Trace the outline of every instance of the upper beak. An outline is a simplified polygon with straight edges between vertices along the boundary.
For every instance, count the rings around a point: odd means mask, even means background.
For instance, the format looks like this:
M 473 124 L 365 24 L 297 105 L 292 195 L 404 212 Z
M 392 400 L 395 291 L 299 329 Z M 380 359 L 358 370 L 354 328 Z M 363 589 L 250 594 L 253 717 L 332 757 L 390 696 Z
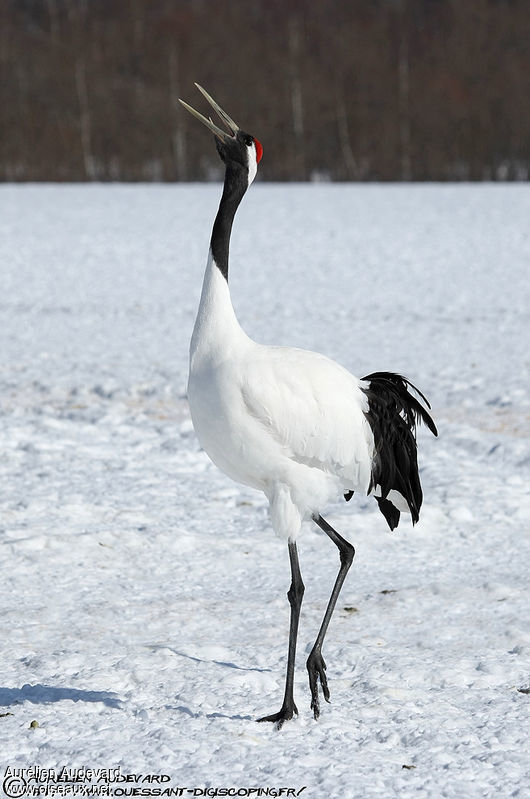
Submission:
M 181 99 L 178 100 L 185 108 L 201 122 L 222 141 L 224 141 L 229 138 L 233 138 L 239 129 L 239 127 L 219 105 L 215 101 L 198 83 L 195 83 L 196 86 L 221 119 L 230 130 L 230 135 L 213 123 L 213 121 L 202 115 Z

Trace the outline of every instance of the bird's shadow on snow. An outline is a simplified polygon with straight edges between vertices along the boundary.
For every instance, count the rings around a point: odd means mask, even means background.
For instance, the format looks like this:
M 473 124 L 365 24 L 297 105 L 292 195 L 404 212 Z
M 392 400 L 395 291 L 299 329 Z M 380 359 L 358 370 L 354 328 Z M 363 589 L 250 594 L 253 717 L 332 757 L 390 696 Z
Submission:
M 150 648 L 154 650 L 159 649 L 163 649 L 171 651 L 175 655 L 186 658 L 197 663 L 212 663 L 216 665 L 243 671 L 266 673 L 272 670 L 269 668 L 264 668 L 240 666 L 232 662 L 212 659 L 200 658 L 175 649 L 167 646 L 153 646 Z
M 20 688 L 10 688 L 0 687 L 0 706 L 7 706 L 28 701 L 34 704 L 47 704 L 66 700 L 88 702 L 100 702 L 111 708 L 119 709 L 123 706 L 117 694 L 111 692 L 83 690 L 38 684 L 34 685 L 25 684 Z
M 173 707 L 166 706 L 168 710 L 175 710 L 192 718 L 204 718 L 211 719 L 222 718 L 239 721 L 251 721 L 253 716 L 247 715 L 243 715 L 237 714 L 231 715 L 218 712 L 208 713 L 194 712 L 189 707 L 182 705 Z
M 262 673 L 272 671 L 268 668 L 264 668 L 241 666 L 231 662 L 212 659 L 201 658 L 165 645 L 164 646 L 152 645 L 151 650 L 168 650 L 177 656 L 182 657 L 197 663 L 210 663 L 220 667 L 252 672 L 258 672 Z M 222 718 L 238 721 L 251 721 L 253 716 L 240 714 L 230 715 L 217 712 L 207 713 L 194 711 L 185 705 L 173 706 L 167 705 L 166 709 L 171 710 L 175 710 L 192 718 L 205 718 L 209 719 Z

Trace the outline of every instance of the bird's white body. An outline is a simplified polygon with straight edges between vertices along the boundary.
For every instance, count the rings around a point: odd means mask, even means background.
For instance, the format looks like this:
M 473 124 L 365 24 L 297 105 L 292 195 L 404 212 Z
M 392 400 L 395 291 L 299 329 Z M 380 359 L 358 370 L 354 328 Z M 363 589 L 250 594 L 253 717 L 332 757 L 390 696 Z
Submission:
M 300 531 L 302 521 L 318 513 L 331 500 L 335 500 L 347 491 L 368 492 L 374 445 L 372 431 L 365 415 L 368 403 L 359 380 L 338 364 L 322 355 L 301 349 L 260 345 L 249 338 L 238 323 L 231 301 L 228 284 L 209 253 L 200 304 L 191 343 L 188 394 L 193 424 L 201 445 L 216 465 L 232 479 L 263 491 L 269 500 L 272 525 L 279 536 L 294 540 Z

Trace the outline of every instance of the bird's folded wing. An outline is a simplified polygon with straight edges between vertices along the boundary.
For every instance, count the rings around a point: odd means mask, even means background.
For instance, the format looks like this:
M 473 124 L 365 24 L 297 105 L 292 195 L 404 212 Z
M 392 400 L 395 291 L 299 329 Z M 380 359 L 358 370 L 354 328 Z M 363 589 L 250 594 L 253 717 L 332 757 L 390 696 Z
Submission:
M 310 351 L 279 347 L 265 347 L 253 353 L 252 358 L 242 371 L 241 391 L 247 411 L 265 428 L 291 459 L 338 474 L 352 468 L 352 474 L 359 474 L 359 466 L 369 474 L 371 457 L 371 432 L 364 413 L 367 408 L 365 397 L 359 386 L 359 381 L 336 362 Z

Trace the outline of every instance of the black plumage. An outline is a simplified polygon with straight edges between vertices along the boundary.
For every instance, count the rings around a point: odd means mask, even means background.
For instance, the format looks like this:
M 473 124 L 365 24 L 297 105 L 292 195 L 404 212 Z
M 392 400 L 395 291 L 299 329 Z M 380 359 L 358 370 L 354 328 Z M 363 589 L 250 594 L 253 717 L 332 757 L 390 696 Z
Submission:
M 376 498 L 380 509 L 391 530 L 397 527 L 401 513 L 387 497 L 391 489 L 399 492 L 408 504 L 414 524 L 418 521 L 422 500 L 422 493 L 417 462 L 416 425 L 422 421 L 437 437 L 437 429 L 429 413 L 419 400 L 410 393 L 409 388 L 417 394 L 430 410 L 430 405 L 425 397 L 411 382 L 401 375 L 388 372 L 375 372 L 362 379 L 368 386 L 362 388 L 368 399 L 369 408 L 366 415 L 371 427 L 374 438 L 374 453 L 372 463 L 372 472 L 369 491 L 380 485 L 381 496 Z

